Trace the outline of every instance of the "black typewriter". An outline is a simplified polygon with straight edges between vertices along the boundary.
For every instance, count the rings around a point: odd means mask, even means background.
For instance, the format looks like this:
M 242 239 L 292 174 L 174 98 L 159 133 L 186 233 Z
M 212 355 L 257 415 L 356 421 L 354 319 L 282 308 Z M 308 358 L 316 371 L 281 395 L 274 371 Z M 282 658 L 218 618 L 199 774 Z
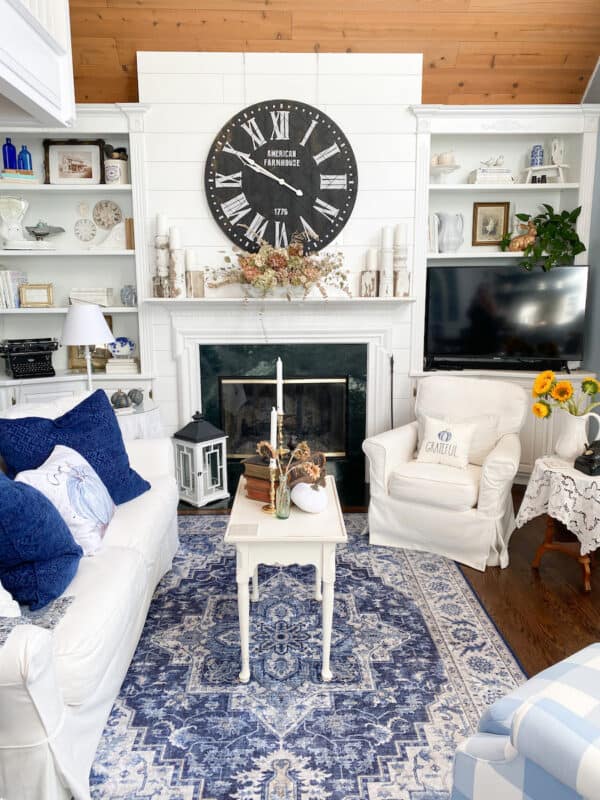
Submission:
M 17 379 L 52 377 L 56 374 L 52 364 L 52 353 L 57 350 L 59 345 L 57 340 L 52 338 L 39 338 L 35 339 L 10 339 L 0 343 L 0 354 L 6 361 L 6 374 Z

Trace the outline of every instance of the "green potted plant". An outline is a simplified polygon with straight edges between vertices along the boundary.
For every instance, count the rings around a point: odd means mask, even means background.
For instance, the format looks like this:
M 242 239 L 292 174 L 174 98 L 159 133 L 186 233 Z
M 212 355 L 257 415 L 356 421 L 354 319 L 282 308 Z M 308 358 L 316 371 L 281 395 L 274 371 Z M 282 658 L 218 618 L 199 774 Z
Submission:
M 502 250 L 523 251 L 521 266 L 530 271 L 539 265 L 543 271 L 548 271 L 554 267 L 572 263 L 575 256 L 585 251 L 586 247 L 580 239 L 576 230 L 576 223 L 581 211 L 581 206 L 571 211 L 556 212 L 551 205 L 543 204 L 544 211 L 534 216 L 522 213 L 515 216 L 528 226 L 530 233 L 534 225 L 535 238 L 530 234 L 512 239 L 510 234 L 506 234 L 499 244 Z M 519 246 L 518 239 L 525 239 L 525 247 Z

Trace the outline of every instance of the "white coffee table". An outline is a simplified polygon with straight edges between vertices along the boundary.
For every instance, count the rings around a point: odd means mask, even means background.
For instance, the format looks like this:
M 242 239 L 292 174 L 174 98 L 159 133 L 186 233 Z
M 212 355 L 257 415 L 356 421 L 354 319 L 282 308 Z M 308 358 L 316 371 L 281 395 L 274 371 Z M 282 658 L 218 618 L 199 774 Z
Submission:
M 244 477 L 240 478 L 225 536 L 225 543 L 235 544 L 237 554 L 236 571 L 241 649 L 241 669 L 238 680 L 246 684 L 250 678 L 249 649 L 249 579 L 253 582 L 252 601 L 259 600 L 258 564 L 287 566 L 294 564 L 315 565 L 315 599 L 322 601 L 322 680 L 331 681 L 330 656 L 334 595 L 336 545 L 347 542 L 347 536 L 334 478 L 327 475 L 326 490 L 329 496 L 327 508 L 319 514 L 308 514 L 293 506 L 288 520 L 282 520 L 262 512 L 262 504 L 246 497 Z

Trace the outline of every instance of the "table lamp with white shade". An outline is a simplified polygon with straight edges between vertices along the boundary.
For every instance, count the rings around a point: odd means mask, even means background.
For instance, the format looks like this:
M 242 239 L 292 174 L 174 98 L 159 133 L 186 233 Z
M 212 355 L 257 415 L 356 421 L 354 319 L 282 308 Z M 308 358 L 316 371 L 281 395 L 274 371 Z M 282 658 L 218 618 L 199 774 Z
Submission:
M 109 343 L 115 341 L 114 337 L 107 324 L 99 305 L 91 304 L 76 304 L 69 307 L 63 328 L 62 337 L 62 345 L 84 346 L 85 357 L 88 381 L 88 390 L 92 391 L 92 367 L 90 345 Z

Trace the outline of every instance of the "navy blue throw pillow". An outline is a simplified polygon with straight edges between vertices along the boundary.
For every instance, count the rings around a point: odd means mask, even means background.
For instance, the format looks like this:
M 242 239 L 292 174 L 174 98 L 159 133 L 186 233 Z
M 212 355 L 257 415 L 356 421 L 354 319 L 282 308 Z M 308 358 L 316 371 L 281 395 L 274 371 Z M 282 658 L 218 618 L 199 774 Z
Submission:
M 115 504 L 124 503 L 142 494 L 150 488 L 150 484 L 131 468 L 116 416 L 104 391 L 98 390 L 62 416 L 54 420 L 37 417 L 10 419 L 0 418 L 0 454 L 5 460 L 10 478 L 23 470 L 36 469 L 43 464 L 57 445 L 69 447 L 81 454 L 91 465 L 105 485 Z
M 36 489 L 26 484 L 11 480 L 0 472 L 0 581 L 18 602 L 29 606 L 31 610 L 37 610 L 62 594 L 74 577 L 83 553 L 81 548 L 74 540 L 66 524 L 53 504 Z

